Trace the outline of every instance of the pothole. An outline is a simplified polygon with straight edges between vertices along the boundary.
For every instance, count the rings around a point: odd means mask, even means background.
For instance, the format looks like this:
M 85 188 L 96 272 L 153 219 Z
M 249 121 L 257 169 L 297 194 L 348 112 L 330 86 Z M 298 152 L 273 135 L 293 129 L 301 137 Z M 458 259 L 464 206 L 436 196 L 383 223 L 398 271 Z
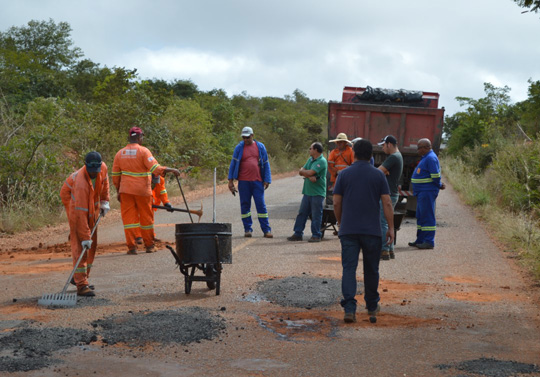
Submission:
M 207 310 L 195 307 L 164 311 L 128 313 L 94 321 L 92 325 L 99 328 L 105 344 L 124 343 L 129 346 L 140 346 L 150 343 L 179 343 L 184 345 L 194 342 L 213 339 L 226 329 L 223 317 L 212 314 Z
M 269 301 L 276 304 L 287 307 L 298 307 L 310 309 L 317 307 L 324 307 L 337 304 L 342 297 L 341 288 L 341 280 L 308 276 L 301 276 L 289 277 L 278 279 L 271 279 L 260 282 L 257 285 L 258 292 Z M 357 294 L 361 294 L 363 290 L 363 284 L 358 282 L 358 290 Z
M 94 333 L 87 331 L 68 328 L 23 328 L 0 334 L 0 371 L 14 372 L 35 370 L 40 369 L 61 361 L 52 358 L 53 352 L 73 347 L 82 344 L 88 344 L 96 339 Z
M 459 363 L 446 365 L 448 364 L 437 365 L 437 367 L 442 370 L 449 369 L 454 369 L 477 375 L 491 377 L 508 377 L 536 373 L 540 372 L 540 368 L 533 364 L 529 364 L 513 361 L 499 360 L 491 358 L 481 358 L 474 360 L 470 360 Z
M 291 339 L 312 340 L 323 339 L 336 336 L 338 319 L 326 315 L 320 312 L 306 311 L 308 312 L 273 312 L 259 315 L 260 324 L 265 328 L 276 334 L 283 339 Z

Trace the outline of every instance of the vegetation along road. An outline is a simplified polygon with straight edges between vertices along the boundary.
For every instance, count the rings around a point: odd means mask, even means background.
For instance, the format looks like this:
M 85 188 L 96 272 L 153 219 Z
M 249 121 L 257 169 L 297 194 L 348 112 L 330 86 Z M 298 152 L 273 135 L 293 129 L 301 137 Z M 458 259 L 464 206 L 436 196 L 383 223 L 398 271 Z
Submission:
M 345 325 L 340 305 L 340 247 L 338 238 L 328 231 L 321 243 L 287 242 L 301 198 L 301 180 L 297 175 L 274 180 L 267 192 L 267 202 L 275 239 L 265 239 L 257 228 L 253 238 L 244 238 L 240 219 L 238 198 L 231 196 L 224 185 L 219 186 L 216 204 L 217 222 L 232 223 L 232 263 L 223 265 L 220 296 L 207 289 L 205 282 L 194 282 L 190 295 L 184 293 L 184 279 L 166 245 L 175 245 L 175 224 L 190 221 L 185 213 L 158 212 L 156 223 L 157 236 L 162 240 L 158 253 L 127 256 L 119 214 L 112 211 L 100 225 L 98 254 L 90 281 L 96 286 L 96 298 L 80 298 L 74 308 L 53 308 L 38 306 L 36 301 L 45 293 L 59 292 L 69 274 L 71 263 L 67 241 L 67 225 L 60 225 L 43 231 L 2 238 L 0 254 L 0 371 L 4 376 L 211 376 L 333 376 L 351 375 L 392 376 L 540 376 L 540 317 L 538 293 L 512 259 L 499 249 L 469 208 L 461 204 L 452 187 L 442 192 L 437 202 L 437 244 L 435 250 L 420 250 L 406 246 L 415 237 L 415 219 L 405 218 L 397 235 L 396 260 L 381 261 L 381 313 L 376 324 L 370 324 L 366 312 L 360 311 L 357 323 Z M 190 207 L 204 206 L 203 222 L 212 222 L 212 197 L 205 191 L 188 193 Z M 181 199 L 175 198 L 173 204 L 183 206 Z

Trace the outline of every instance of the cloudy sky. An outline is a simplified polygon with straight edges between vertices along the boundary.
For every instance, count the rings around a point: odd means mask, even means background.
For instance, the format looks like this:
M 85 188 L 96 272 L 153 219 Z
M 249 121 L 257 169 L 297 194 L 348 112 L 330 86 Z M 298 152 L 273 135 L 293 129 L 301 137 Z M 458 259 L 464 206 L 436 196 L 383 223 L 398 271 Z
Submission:
M 137 68 L 140 78 L 191 79 L 201 90 L 224 89 L 230 96 L 244 92 L 253 96 L 286 96 L 298 89 L 313 99 L 339 100 L 344 86 L 368 86 L 384 88 L 435 91 L 441 94 L 440 105 L 446 108 L 446 114 L 452 114 L 460 109 L 455 96 L 478 98 L 484 97 L 483 82 L 510 87 L 512 101 L 527 99 L 528 79 L 540 80 L 540 14 L 526 13 L 511 0 L 389 0 L 382 2 L 362 0 L 351 1 L 339 0 L 282 0 L 266 1 L 242 0 L 0 0 L 0 30 L 5 31 L 12 26 L 24 26 L 32 19 L 62 21 L 71 24 L 73 43 L 82 49 L 86 57 L 103 66 Z

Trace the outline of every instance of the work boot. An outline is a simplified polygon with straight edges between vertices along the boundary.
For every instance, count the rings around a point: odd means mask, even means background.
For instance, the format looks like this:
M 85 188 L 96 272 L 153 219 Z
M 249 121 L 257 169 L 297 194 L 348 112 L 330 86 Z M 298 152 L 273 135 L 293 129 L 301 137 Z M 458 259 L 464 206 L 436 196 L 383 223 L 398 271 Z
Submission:
M 416 241 L 414 242 L 410 242 L 409 241 L 408 246 L 413 247 L 417 247 L 417 245 Z
M 420 249 L 433 249 L 434 247 L 435 246 L 429 243 L 422 243 L 420 244 L 416 244 L 416 247 Z
M 250 231 L 246 231 L 244 235 L 244 237 L 249 238 L 253 237 L 252 236 L 252 232 Z
M 73 277 L 70 282 L 70 284 L 74 285 L 75 287 L 76 285 L 76 283 Z M 95 290 L 95 286 L 93 285 L 88 285 L 88 286 L 91 290 Z
M 352 323 L 356 322 L 356 317 L 354 312 L 347 313 L 347 311 L 344 315 L 344 322 L 347 323 Z
M 381 308 L 379 303 L 378 302 L 376 309 L 372 311 L 369 311 L 368 309 L 368 314 L 369 316 L 374 317 L 379 313 Z
M 130 255 L 137 255 L 137 250 L 135 249 L 131 249 L 129 250 L 128 250 L 127 254 Z
M 146 253 L 154 253 L 158 250 L 155 249 L 154 245 L 150 245 L 152 246 L 147 246 L 146 249 Z
M 302 236 L 298 236 L 293 234 L 292 236 L 288 237 L 287 238 L 288 241 L 302 241 L 303 239 L 303 237 Z
M 273 234 L 270 232 L 266 232 L 268 233 L 264 233 L 264 238 L 273 238 Z
M 393 250 L 391 250 L 389 251 L 390 257 L 390 259 L 395 259 L 395 254 Z
M 95 296 L 95 292 L 87 286 L 82 286 L 84 287 L 77 288 L 77 294 L 78 296 L 91 297 Z
M 135 240 L 137 244 L 142 245 L 144 244 L 143 238 L 141 237 L 137 237 Z
M 383 250 L 381 253 L 381 258 L 379 259 L 384 260 L 390 260 L 390 252 L 387 250 Z
M 321 242 L 321 238 L 317 237 L 312 237 L 307 241 L 311 243 L 316 242 Z

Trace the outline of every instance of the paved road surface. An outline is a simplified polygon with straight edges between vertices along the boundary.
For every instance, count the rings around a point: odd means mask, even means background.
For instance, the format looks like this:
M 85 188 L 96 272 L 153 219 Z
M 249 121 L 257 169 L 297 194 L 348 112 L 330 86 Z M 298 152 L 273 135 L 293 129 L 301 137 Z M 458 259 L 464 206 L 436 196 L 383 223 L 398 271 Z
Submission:
M 340 252 L 339 240 L 329 232 L 320 244 L 287 242 L 301 197 L 301 178 L 291 177 L 275 181 L 268 190 L 266 198 L 275 239 L 264 239 L 256 223 L 253 239 L 243 238 L 238 199 L 225 192 L 217 196 L 217 222 L 231 223 L 233 230 L 233 264 L 224 264 L 220 296 L 208 290 L 203 282 L 194 282 L 191 295 L 184 295 L 184 282 L 169 251 L 163 249 L 154 254 L 125 255 L 122 225 L 113 213 L 100 229 L 100 244 L 107 252 L 98 256 L 91 276 L 98 295 L 95 299 L 81 299 L 74 309 L 51 309 L 37 306 L 36 301 L 44 293 L 60 291 L 69 272 L 69 259 L 61 255 L 37 260 L 2 259 L 0 266 L 0 340 L 19 328 L 68 328 L 96 331 L 93 321 L 119 316 L 114 322 L 117 329 L 135 319 L 133 315 L 139 313 L 173 312 L 190 307 L 199 307 L 224 320 L 224 329 L 211 340 L 202 340 L 185 344 L 156 342 L 135 346 L 119 343 L 114 345 L 101 333 L 90 343 L 50 353 L 48 367 L 5 375 L 22 376 L 239 376 L 510 376 L 539 376 L 540 352 L 540 318 L 537 293 L 530 289 L 511 259 L 496 247 L 470 209 L 460 204 L 451 187 L 442 192 L 437 203 L 438 228 L 436 250 L 424 251 L 408 247 L 407 242 L 415 239 L 415 219 L 405 219 L 397 237 L 396 260 L 381 262 L 381 313 L 376 324 L 370 324 L 364 311 L 359 311 L 356 324 L 344 324 L 339 304 Z M 174 242 L 174 223 L 189 221 L 186 214 L 159 212 L 156 218 L 156 233 L 163 241 Z M 0 348 L 0 363 L 20 359 L 20 353 Z M 201 222 L 212 222 L 212 197 L 203 198 L 205 213 Z M 46 244 L 65 241 L 66 234 L 51 234 L 42 241 Z M 21 265 L 33 273 L 15 272 L 9 267 L 9 263 Z M 270 283 L 278 296 L 270 298 L 262 293 Z M 153 330 L 141 325 L 140 338 L 151 337 Z M 162 324 L 172 333 L 176 326 L 169 321 Z M 183 320 L 182 313 L 178 312 L 179 325 Z

